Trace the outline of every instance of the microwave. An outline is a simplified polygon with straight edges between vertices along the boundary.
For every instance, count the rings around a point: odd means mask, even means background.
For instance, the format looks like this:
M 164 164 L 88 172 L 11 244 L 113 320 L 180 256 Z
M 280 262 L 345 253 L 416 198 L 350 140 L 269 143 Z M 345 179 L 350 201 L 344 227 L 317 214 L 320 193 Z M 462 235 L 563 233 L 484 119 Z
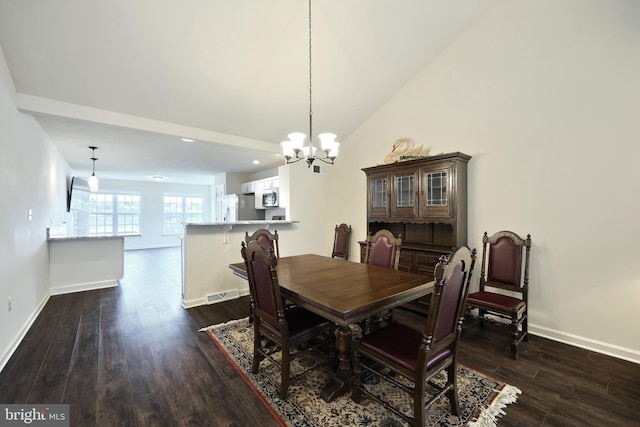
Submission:
M 278 189 L 274 188 L 263 193 L 262 196 L 262 203 L 263 207 L 278 207 L 279 200 L 278 199 Z

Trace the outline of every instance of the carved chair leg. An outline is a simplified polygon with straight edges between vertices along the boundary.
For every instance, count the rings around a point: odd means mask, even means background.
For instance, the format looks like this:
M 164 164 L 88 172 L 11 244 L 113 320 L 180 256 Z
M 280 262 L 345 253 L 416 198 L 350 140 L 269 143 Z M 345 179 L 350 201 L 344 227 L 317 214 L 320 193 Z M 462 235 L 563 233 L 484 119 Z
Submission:
M 511 336 L 512 334 L 511 349 L 511 354 L 513 359 L 518 360 L 518 343 L 519 339 L 518 324 L 517 319 L 513 318 L 511 327 L 512 329 Z
M 261 359 L 260 347 L 261 345 L 261 337 L 256 325 L 254 325 L 254 347 L 252 365 L 251 372 L 254 374 L 258 372 L 259 366 Z
M 426 414 L 425 407 L 425 383 L 424 379 L 421 380 L 417 379 L 415 384 L 414 397 L 414 423 L 416 427 L 424 427 Z
M 287 398 L 287 395 L 290 377 L 290 357 L 289 350 L 288 346 L 283 346 L 281 353 L 281 368 L 282 372 L 281 375 L 280 398 L 284 400 Z
M 526 312 L 524 315 L 524 316 L 522 324 L 522 328 L 523 338 L 524 341 L 528 341 L 529 334 L 528 333 L 528 317 Z
M 485 323 L 485 310 L 479 309 L 478 310 L 478 316 L 480 327 L 484 327 Z
M 452 384 L 452 388 L 447 392 L 447 398 L 449 399 L 451 406 L 451 410 L 454 415 L 459 416 L 460 414 L 460 405 L 458 396 L 457 383 L 457 369 L 456 367 L 457 363 L 454 363 L 448 367 L 447 370 L 448 381 Z

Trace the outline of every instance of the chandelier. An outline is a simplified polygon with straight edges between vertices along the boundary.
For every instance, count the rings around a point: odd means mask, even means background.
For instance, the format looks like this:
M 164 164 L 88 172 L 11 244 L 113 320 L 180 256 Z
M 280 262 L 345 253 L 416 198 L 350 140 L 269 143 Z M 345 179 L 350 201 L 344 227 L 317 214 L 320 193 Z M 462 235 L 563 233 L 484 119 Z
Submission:
M 93 161 L 93 165 L 92 174 L 89 178 L 88 180 L 88 184 L 91 192 L 97 192 L 98 190 L 98 179 L 95 175 L 95 161 L 98 160 L 95 156 L 95 150 L 99 147 L 92 146 L 87 147 L 92 150 L 92 155 L 91 160 Z
M 286 164 L 295 163 L 304 159 L 309 168 L 316 159 L 328 164 L 333 164 L 338 152 L 339 142 L 335 141 L 336 134 L 330 133 L 325 133 L 318 135 L 321 143 L 321 152 L 316 155 L 317 149 L 312 142 L 313 120 L 312 96 L 312 21 L 311 0 L 309 0 L 309 102 L 309 138 L 308 145 L 304 145 L 306 134 L 299 132 L 295 132 L 288 134 L 288 140 L 281 142 L 283 150 L 283 155 L 286 160 Z

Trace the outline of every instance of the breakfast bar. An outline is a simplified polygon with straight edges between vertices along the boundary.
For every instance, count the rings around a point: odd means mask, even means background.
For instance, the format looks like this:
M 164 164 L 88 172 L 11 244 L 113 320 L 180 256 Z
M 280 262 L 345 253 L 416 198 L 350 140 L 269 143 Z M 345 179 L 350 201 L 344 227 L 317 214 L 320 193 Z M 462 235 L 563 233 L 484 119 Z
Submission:
M 118 280 L 124 277 L 124 236 L 98 236 L 52 235 L 48 236 L 50 278 L 50 291 L 52 295 L 91 290 L 118 286 Z
M 186 223 L 184 231 L 184 236 L 182 242 L 182 287 L 183 307 L 187 308 L 224 301 L 248 294 L 248 287 L 247 282 L 235 276 L 228 274 L 228 264 L 241 262 L 240 248 L 246 232 L 252 233 L 260 228 L 266 228 L 277 231 L 285 236 L 295 230 L 298 221 L 278 220 L 251 220 L 245 221 L 198 223 Z

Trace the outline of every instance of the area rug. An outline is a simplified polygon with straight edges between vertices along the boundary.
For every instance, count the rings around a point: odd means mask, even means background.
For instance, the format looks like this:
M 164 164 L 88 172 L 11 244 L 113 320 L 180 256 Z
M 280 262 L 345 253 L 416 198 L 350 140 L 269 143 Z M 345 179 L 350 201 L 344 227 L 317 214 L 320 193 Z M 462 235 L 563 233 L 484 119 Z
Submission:
M 207 333 L 249 385 L 258 395 L 282 426 L 310 426 L 327 427 L 331 426 L 390 427 L 407 426 L 406 422 L 377 403 L 370 400 L 363 400 L 360 405 L 352 401 L 349 392 L 329 403 L 324 402 L 319 395 L 323 385 L 327 383 L 332 374 L 330 367 L 315 370 L 289 386 L 287 401 L 279 398 L 280 368 L 267 359 L 262 360 L 258 374 L 251 374 L 253 339 L 253 328 L 246 318 L 200 329 Z M 518 388 L 504 384 L 460 365 L 458 371 L 458 391 L 462 409 L 459 417 L 451 414 L 448 399 L 444 397 L 438 400 L 427 413 L 426 426 L 494 426 L 508 404 L 514 403 L 521 392 Z M 412 401 L 406 393 L 399 391 L 385 381 L 373 377 L 364 385 L 379 395 L 383 394 L 408 414 L 412 414 Z M 313 362 L 313 359 L 322 355 L 309 353 L 293 360 L 291 368 L 292 374 Z M 447 380 L 443 372 L 439 381 Z M 272 357 L 279 357 L 277 352 Z

